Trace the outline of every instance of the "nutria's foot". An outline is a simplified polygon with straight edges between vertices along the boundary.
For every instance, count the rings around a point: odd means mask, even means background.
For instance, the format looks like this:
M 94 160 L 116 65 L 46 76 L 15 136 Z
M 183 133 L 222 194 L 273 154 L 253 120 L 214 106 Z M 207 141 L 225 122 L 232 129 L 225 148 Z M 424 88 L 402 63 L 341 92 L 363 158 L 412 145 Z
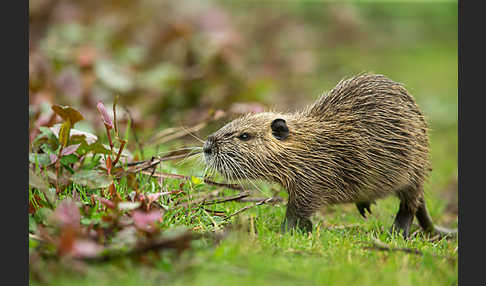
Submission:
M 371 203 L 369 202 L 359 202 L 355 204 L 358 209 L 358 210 L 363 217 L 364 218 L 366 218 L 366 209 L 370 215 L 372 213 L 370 207 Z
M 304 232 L 312 232 L 312 222 L 307 218 L 286 217 L 282 223 L 281 226 L 281 232 L 283 232 L 284 233 L 293 229 L 297 229 L 297 228 L 303 231 Z
M 399 210 L 395 218 L 394 224 L 392 225 L 391 232 L 399 234 L 400 233 L 402 234 L 404 238 L 408 238 L 410 233 L 410 228 L 415 214 L 414 214 L 406 204 L 402 202 L 400 206 Z

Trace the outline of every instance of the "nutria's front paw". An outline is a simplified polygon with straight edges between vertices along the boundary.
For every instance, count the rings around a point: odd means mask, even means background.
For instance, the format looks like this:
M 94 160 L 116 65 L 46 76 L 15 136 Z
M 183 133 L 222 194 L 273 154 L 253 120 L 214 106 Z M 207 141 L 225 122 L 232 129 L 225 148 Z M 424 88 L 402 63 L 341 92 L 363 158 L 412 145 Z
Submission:
M 312 232 L 312 223 L 309 218 L 304 218 L 286 217 L 282 223 L 281 226 L 281 232 L 283 232 L 284 233 L 293 229 L 299 229 L 304 232 Z
M 370 202 L 359 202 L 355 204 L 358 210 L 364 219 L 365 217 L 366 219 L 366 209 L 370 215 L 372 213 L 370 208 L 371 204 Z

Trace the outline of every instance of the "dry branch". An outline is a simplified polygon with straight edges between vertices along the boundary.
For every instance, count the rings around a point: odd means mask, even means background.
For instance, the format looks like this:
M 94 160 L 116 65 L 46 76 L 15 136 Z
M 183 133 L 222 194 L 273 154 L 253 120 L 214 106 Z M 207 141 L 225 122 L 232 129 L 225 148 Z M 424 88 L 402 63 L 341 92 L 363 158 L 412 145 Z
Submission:
M 371 246 L 366 246 L 363 248 L 368 249 L 373 249 L 383 251 L 387 251 L 394 252 L 399 251 L 413 254 L 422 255 L 424 254 L 420 251 L 416 249 L 410 248 L 399 248 L 391 247 L 385 244 L 379 240 L 375 238 L 374 237 L 372 243 L 371 241 Z
M 208 205 L 222 203 L 232 201 L 237 201 L 248 196 L 249 196 L 250 192 L 249 191 L 245 191 L 233 196 L 228 196 L 221 198 L 222 199 L 206 202 L 204 202 L 203 205 Z

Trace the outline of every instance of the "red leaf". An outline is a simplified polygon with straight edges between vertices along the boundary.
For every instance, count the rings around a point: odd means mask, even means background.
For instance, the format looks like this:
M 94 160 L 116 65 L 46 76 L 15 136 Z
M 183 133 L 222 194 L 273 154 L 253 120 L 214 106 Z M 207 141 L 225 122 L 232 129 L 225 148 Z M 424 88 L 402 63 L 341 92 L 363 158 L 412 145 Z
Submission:
M 64 148 L 61 153 L 61 156 L 65 156 L 69 155 L 73 153 L 78 149 L 81 144 L 74 144 L 76 145 L 71 145 Z
M 106 163 L 106 167 L 108 171 L 108 174 L 111 174 L 112 163 L 111 158 L 112 157 L 108 156 L 105 163 Z
M 114 125 L 106 109 L 101 101 L 99 103 L 98 101 L 97 107 L 102 117 L 104 124 L 111 129 L 112 128 L 114 128 Z
M 71 252 L 73 248 L 74 242 L 76 235 L 76 231 L 72 226 L 68 226 L 64 228 L 63 228 L 60 233 L 57 248 L 59 255 L 62 256 L 67 254 Z

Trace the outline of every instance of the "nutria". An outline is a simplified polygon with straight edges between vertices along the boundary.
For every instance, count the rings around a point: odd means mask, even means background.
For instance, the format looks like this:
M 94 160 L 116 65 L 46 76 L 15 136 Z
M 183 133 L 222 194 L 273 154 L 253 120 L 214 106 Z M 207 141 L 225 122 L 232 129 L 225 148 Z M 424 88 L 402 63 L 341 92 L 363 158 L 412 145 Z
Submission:
M 415 215 L 424 231 L 445 234 L 456 232 L 434 226 L 426 208 L 423 191 L 423 186 L 430 170 L 427 124 L 414 99 L 401 84 L 393 81 L 382 75 L 362 74 L 352 78 L 340 81 L 335 88 L 323 95 L 313 104 L 295 113 L 264 112 L 245 115 L 232 121 L 208 137 L 203 148 L 206 164 L 230 180 L 261 179 L 281 184 L 287 191 L 289 196 L 285 219 L 282 224 L 282 231 L 298 227 L 305 231 L 312 231 L 311 214 L 323 205 L 342 203 L 355 203 L 363 217 L 367 209 L 370 213 L 370 204 L 383 197 L 394 194 L 401 200 L 392 229 L 408 237 L 412 221 Z

